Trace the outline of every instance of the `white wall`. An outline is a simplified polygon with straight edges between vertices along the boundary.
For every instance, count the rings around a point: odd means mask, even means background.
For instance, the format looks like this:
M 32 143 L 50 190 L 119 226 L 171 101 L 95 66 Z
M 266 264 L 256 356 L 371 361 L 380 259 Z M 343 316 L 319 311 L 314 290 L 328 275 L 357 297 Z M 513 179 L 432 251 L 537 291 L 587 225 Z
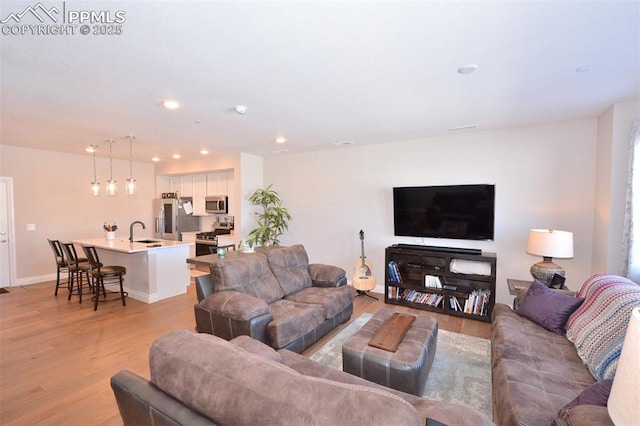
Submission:
M 577 289 L 591 272 L 594 219 L 594 198 L 597 130 L 595 118 L 552 124 L 485 131 L 359 147 L 352 147 L 266 158 L 264 162 L 264 185 L 272 183 L 282 196 L 293 217 L 289 232 L 281 239 L 283 244 L 303 243 L 308 250 L 310 261 L 336 264 L 346 269 L 350 278 L 360 255 L 359 229 L 365 230 L 365 249 L 379 284 L 384 280 L 384 249 L 391 244 L 401 242 L 476 248 L 489 252 L 496 252 L 498 257 L 497 300 L 510 304 L 506 278 L 529 279 L 529 267 L 540 259 L 524 253 L 529 228 L 544 227 L 573 231 L 575 242 L 575 258 L 558 260 L 567 273 L 569 287 Z M 494 183 L 496 187 L 496 229 L 494 242 L 468 242 L 457 240 L 413 239 L 393 236 L 392 187 L 467 183 Z
M 55 262 L 46 238 L 64 241 L 104 236 L 102 226 L 105 221 L 115 222 L 120 227 L 115 235 L 128 237 L 130 222 L 141 219 L 147 226 L 145 232 L 136 226 L 136 236 L 153 236 L 151 200 L 155 191 L 155 173 L 153 164 L 133 162 L 133 176 L 137 180 L 139 194 L 127 197 L 124 192 L 125 179 L 129 177 L 129 161 L 113 160 L 113 176 L 119 185 L 119 193 L 114 197 L 93 197 L 90 192 L 90 183 L 93 179 L 93 163 L 91 154 L 70 154 L 0 145 L 0 176 L 13 177 L 16 254 L 16 285 L 28 284 L 49 280 L 55 272 Z M 109 175 L 109 159 L 100 157 L 96 159 L 97 177 L 103 192 Z M 36 231 L 26 231 L 27 224 L 36 224 Z

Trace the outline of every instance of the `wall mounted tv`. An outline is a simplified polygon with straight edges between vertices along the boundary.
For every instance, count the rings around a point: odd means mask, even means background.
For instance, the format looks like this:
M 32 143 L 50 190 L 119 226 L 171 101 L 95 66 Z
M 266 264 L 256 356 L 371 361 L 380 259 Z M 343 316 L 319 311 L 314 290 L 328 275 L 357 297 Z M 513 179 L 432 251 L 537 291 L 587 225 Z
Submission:
M 401 236 L 439 238 L 471 240 L 494 240 L 495 194 L 495 185 L 485 184 L 474 184 L 472 185 L 424 186 L 416 187 L 393 187 L 394 224 L 394 235 Z

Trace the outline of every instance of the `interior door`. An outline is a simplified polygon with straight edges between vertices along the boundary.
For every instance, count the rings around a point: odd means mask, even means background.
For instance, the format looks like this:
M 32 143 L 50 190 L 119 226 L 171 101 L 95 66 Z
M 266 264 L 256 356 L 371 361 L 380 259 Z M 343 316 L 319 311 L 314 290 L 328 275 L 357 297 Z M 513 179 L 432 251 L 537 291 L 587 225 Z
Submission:
M 10 198 L 11 194 L 10 187 L 10 180 L 7 178 L 0 178 L 0 287 L 6 287 L 11 286 L 11 259 L 12 235 L 11 231 L 13 228 L 11 220 L 11 209 L 12 201 Z

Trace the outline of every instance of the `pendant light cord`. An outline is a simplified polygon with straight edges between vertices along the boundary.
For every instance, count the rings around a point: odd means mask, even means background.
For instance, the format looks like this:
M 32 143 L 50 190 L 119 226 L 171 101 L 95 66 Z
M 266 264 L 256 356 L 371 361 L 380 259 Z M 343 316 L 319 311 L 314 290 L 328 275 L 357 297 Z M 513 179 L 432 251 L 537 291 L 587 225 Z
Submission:
M 93 181 L 94 183 L 97 182 L 96 171 L 96 161 L 95 148 L 94 146 L 93 153 L 93 163 L 94 175 L 94 179 Z
M 113 140 L 109 140 L 110 152 L 110 181 L 113 181 L 112 168 L 112 145 L 114 141 Z
M 131 135 L 129 135 L 128 138 L 129 138 L 130 146 L 130 180 L 132 180 L 133 179 L 132 174 L 132 141 L 135 137 Z

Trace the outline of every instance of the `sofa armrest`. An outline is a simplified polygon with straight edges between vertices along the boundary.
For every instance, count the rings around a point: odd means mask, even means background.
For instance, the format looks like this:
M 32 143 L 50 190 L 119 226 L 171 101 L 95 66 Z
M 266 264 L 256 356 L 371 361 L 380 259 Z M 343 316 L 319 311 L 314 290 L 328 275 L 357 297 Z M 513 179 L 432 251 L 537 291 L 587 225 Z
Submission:
M 266 327 L 273 319 L 269 305 L 262 300 L 247 294 L 234 291 L 221 291 L 209 295 L 201 302 L 193 306 L 196 320 L 196 328 L 198 332 L 212 334 L 225 339 L 230 340 L 239 335 L 247 335 L 259 341 L 267 343 Z
M 197 299 L 199 303 L 207 297 L 215 292 L 213 285 L 213 278 L 212 274 L 209 274 L 196 277 L 195 280 L 197 295 Z
M 316 264 L 309 264 L 308 269 L 314 287 L 340 287 L 347 284 L 346 272 L 341 268 L 332 265 Z
M 160 425 L 164 426 L 175 425 L 216 425 L 212 420 L 193 411 L 155 386 L 147 380 L 127 370 L 123 370 L 111 377 L 111 385 L 123 422 L 125 426 L 142 425 Z
M 268 304 L 262 300 L 248 294 L 235 291 L 221 291 L 209 295 L 204 300 L 200 302 L 200 306 L 214 313 L 234 320 L 243 321 L 248 321 L 259 316 L 271 314 L 270 308 Z

